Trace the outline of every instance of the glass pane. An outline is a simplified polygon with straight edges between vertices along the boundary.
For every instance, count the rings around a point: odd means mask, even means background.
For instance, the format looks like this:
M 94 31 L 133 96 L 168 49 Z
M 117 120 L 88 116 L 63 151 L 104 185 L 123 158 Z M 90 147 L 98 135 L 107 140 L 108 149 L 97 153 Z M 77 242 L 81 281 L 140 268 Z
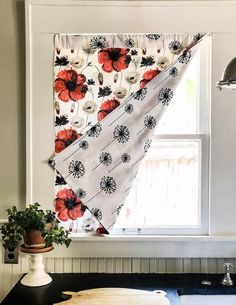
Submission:
M 173 99 L 167 108 L 156 129 L 156 134 L 193 134 L 198 133 L 198 120 L 199 88 L 199 78 L 200 56 L 200 52 L 195 54 L 195 55 L 192 61 L 189 65 L 180 83 L 177 88 Z
M 115 227 L 129 227 L 162 226 L 168 227 L 189 226 L 195 226 L 199 225 L 199 202 L 198 197 L 199 189 L 199 161 L 200 142 L 197 140 L 155 140 L 141 165 L 132 188 L 121 211 Z

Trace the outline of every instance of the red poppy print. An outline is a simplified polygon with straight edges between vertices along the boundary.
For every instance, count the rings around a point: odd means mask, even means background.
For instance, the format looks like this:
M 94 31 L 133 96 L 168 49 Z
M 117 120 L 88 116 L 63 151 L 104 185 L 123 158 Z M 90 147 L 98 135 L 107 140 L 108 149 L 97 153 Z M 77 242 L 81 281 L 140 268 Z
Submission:
M 101 104 L 100 109 L 97 115 L 98 122 L 99 121 L 100 121 L 107 115 L 120 105 L 120 102 L 117 100 L 113 98 L 114 99 L 108 100 L 106 101 Z
M 129 50 L 130 49 L 122 48 L 105 48 L 107 49 L 103 49 L 98 52 L 98 62 L 102 65 L 102 69 L 106 72 L 112 72 L 114 69 L 116 72 L 120 72 L 122 70 L 127 69 L 131 60 L 131 56 L 128 54 Z
M 146 71 L 143 75 L 142 80 L 140 82 L 140 87 L 143 88 L 144 88 L 147 83 L 152 80 L 155 76 L 159 75 L 161 71 L 157 68 L 158 69 L 152 70 L 153 69 Z
M 76 220 L 78 218 L 83 216 L 84 215 L 85 207 L 82 203 L 79 197 L 76 196 L 74 192 L 70 189 L 68 189 L 64 188 L 57 193 L 55 201 L 55 211 L 58 213 L 57 216 L 61 221 L 66 221 L 70 219 L 72 220 Z
M 108 100 L 102 103 L 100 107 L 102 111 L 103 110 L 108 111 L 110 112 L 114 110 L 114 109 L 120 105 L 120 102 L 117 100 L 113 98 L 114 99 Z
M 97 114 L 97 120 L 100 121 L 107 116 L 108 112 L 104 110 L 99 110 Z
M 55 143 L 55 152 L 58 153 L 65 149 L 68 146 L 73 142 L 79 138 L 80 138 L 81 134 L 78 134 L 75 130 L 71 129 L 65 129 L 60 131 L 59 131 L 56 136 Z
M 88 89 L 87 85 L 85 83 L 86 79 L 85 75 L 81 74 L 79 74 L 75 71 L 71 69 L 69 70 L 63 70 L 59 72 L 56 79 L 54 83 L 54 89 L 57 94 L 58 92 L 58 97 L 61 101 L 66 102 L 70 101 L 71 100 L 75 102 L 84 98 Z
M 109 233 L 106 229 L 101 223 L 100 225 L 96 230 L 96 234 L 100 235 L 105 234 L 109 234 Z

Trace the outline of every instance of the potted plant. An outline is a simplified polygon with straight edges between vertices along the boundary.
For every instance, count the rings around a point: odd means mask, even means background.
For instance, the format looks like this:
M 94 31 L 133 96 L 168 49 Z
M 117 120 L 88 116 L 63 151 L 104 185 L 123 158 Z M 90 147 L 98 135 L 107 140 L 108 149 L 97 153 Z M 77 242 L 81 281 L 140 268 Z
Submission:
M 38 203 L 30 204 L 26 209 L 22 211 L 18 211 L 15 206 L 6 210 L 8 215 L 8 221 L 1 226 L 0 230 L 2 234 L 3 247 L 10 250 L 13 250 L 18 247 L 24 239 L 24 247 L 31 249 L 40 249 L 49 247 L 54 244 L 64 244 L 68 247 L 71 241 L 68 237 L 69 232 L 62 227 L 61 227 L 56 215 L 53 211 L 49 210 L 43 211 Z

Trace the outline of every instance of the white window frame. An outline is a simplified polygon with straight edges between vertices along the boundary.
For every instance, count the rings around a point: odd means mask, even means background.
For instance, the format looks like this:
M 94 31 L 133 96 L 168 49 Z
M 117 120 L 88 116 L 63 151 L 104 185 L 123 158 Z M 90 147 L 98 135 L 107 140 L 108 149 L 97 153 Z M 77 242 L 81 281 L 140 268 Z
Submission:
M 196 127 L 201 133 L 191 134 L 169 134 L 155 135 L 154 138 L 156 140 L 160 139 L 166 141 L 177 140 L 179 141 L 194 140 L 199 142 L 199 150 L 198 154 L 199 166 L 199 172 L 198 205 L 199 225 L 195 226 L 171 226 L 129 227 L 116 228 L 110 233 L 113 235 L 186 235 L 209 235 L 209 159 L 210 153 L 209 149 L 210 145 L 210 94 L 211 81 L 210 83 L 211 75 L 210 71 L 211 55 L 211 37 L 208 37 L 199 50 L 200 54 L 199 82 L 199 91 L 197 115 L 198 119 L 196 123 L 200 125 Z
M 53 110 L 51 106 L 52 87 L 53 81 L 50 75 L 52 62 L 49 50 L 53 47 L 52 38 L 54 33 L 93 33 L 97 32 L 106 33 L 108 23 L 110 32 L 126 32 L 140 33 L 147 32 L 183 32 L 211 32 L 213 40 L 212 91 L 212 97 L 214 101 L 212 109 L 212 132 L 211 149 L 214 155 L 210 162 L 210 210 L 209 236 L 110 236 L 72 237 L 73 241 L 69 249 L 61 247 L 52 251 L 47 255 L 60 258 L 84 257 L 145 257 L 149 258 L 154 257 L 184 258 L 234 257 L 236 236 L 235 231 L 235 213 L 236 208 L 234 203 L 235 188 L 222 180 L 228 178 L 234 181 L 235 173 L 235 164 L 230 164 L 227 174 L 222 175 L 218 174 L 226 158 L 233 162 L 231 151 L 235 149 L 235 144 L 222 150 L 219 142 L 225 137 L 233 137 L 234 133 L 231 129 L 231 124 L 221 125 L 225 118 L 229 117 L 229 123 L 233 122 L 234 112 L 225 114 L 225 106 L 228 110 L 235 102 L 235 93 L 220 92 L 215 87 L 215 82 L 218 81 L 223 69 L 230 59 L 234 57 L 234 47 L 225 47 L 234 45 L 235 40 L 236 26 L 232 21 L 235 13 L 236 1 L 130 1 L 50 0 L 26 0 L 26 64 L 27 146 L 27 203 L 38 201 L 47 208 L 53 197 L 53 190 L 47 185 L 52 185 L 54 177 L 53 173 L 44 161 L 53 150 L 53 124 L 50 120 L 53 114 Z M 117 5 L 122 13 L 117 14 Z M 107 22 L 101 22 L 105 15 Z M 221 217 L 222 209 L 223 204 L 224 216 Z M 92 16 L 88 23 L 87 15 Z M 181 16 L 181 22 L 176 16 Z M 44 48 L 38 49 L 41 44 Z M 220 185 L 220 191 L 216 190 Z M 219 23 L 219 14 L 221 18 Z
M 188 135 L 165 135 L 155 136 L 155 139 L 161 139 L 166 141 L 175 140 L 183 141 L 190 140 L 194 140 L 199 142 L 199 153 L 198 157 L 199 163 L 199 200 L 199 217 L 200 217 L 198 226 L 173 226 L 139 227 L 117 228 L 113 230 L 112 235 L 119 235 L 123 234 L 128 235 L 189 235 L 208 235 L 209 229 L 209 145 L 210 139 L 209 135 L 203 134 L 198 135 L 194 134 L 190 134 Z

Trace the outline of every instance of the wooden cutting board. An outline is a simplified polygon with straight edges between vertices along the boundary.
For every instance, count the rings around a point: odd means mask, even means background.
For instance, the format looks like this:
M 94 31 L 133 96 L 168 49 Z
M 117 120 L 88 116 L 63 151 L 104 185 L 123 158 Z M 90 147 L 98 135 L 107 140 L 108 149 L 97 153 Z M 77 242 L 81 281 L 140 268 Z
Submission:
M 166 293 L 163 291 L 157 291 L 151 292 L 143 290 L 132 289 L 120 288 L 99 288 L 95 289 L 91 289 L 78 292 L 72 292 L 68 291 L 63 293 L 64 295 L 71 296 L 69 300 L 54 304 L 54 305 L 58 304 L 63 305 L 168 305 L 170 304 L 168 300 L 165 296 Z

